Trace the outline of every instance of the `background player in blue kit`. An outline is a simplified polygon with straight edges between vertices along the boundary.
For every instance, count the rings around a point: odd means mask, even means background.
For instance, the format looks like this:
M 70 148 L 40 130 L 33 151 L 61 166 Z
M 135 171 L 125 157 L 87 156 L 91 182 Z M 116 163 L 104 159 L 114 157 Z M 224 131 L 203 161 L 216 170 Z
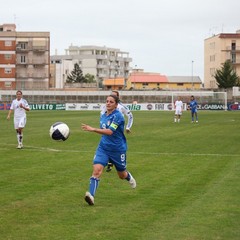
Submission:
M 196 120 L 196 124 L 198 121 L 197 108 L 198 104 L 194 97 L 195 96 L 191 96 L 190 107 L 192 120 L 192 124 L 194 121 L 194 114 L 195 116 Z
M 124 133 L 124 127 L 125 121 L 123 116 L 121 112 L 117 110 L 118 102 L 119 101 L 118 97 L 114 95 L 107 96 L 106 105 L 106 111 L 100 118 L 100 128 L 94 128 L 86 124 L 82 124 L 82 129 L 85 131 L 94 132 L 102 135 L 100 142 L 97 148 L 96 153 L 93 160 L 93 170 L 92 175 L 90 178 L 89 191 L 85 195 L 85 201 L 90 205 L 94 205 L 94 199 L 100 178 L 103 172 L 105 166 L 107 166 L 108 162 L 112 162 L 116 169 L 118 174 L 119 178 L 127 180 L 132 188 L 136 188 L 136 182 L 132 175 L 127 171 L 126 166 L 126 158 L 127 144 L 126 139 Z

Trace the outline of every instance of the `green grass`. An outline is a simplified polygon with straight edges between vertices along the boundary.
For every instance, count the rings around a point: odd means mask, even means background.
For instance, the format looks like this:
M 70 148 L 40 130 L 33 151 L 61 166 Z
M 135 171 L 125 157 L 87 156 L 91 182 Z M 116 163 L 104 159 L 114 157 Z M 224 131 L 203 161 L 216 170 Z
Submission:
M 7 112 L 0 110 L 0 237 L 4 240 L 36 240 L 40 239 L 61 240 L 89 239 L 100 240 L 147 240 L 234 240 L 240 239 L 240 155 L 239 138 L 240 112 L 208 111 L 199 111 L 199 124 L 191 124 L 190 112 L 184 112 L 181 123 L 173 123 L 173 112 L 134 112 L 134 124 L 131 135 L 127 135 L 128 143 L 128 168 L 137 180 L 137 188 L 133 190 L 126 181 L 118 179 L 115 170 L 109 173 L 104 172 L 95 199 L 95 206 L 88 206 L 83 198 L 88 186 L 92 170 L 92 159 L 101 135 L 81 131 L 81 123 L 87 123 L 97 127 L 99 123 L 99 112 L 81 111 L 33 111 L 28 114 L 28 121 L 24 133 L 24 150 L 16 150 L 16 137 L 12 121 L 6 121 Z M 50 139 L 49 134 L 50 125 L 57 121 L 63 121 L 67 123 L 71 130 L 70 138 L 64 142 L 56 142 Z

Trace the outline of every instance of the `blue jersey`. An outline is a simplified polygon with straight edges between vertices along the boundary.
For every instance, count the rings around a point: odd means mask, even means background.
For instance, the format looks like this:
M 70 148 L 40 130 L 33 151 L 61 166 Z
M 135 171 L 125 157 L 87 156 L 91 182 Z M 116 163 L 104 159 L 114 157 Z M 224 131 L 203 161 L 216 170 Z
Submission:
M 190 108 L 192 112 L 197 112 L 197 108 L 198 104 L 196 100 L 192 100 L 190 103 Z
M 133 123 L 133 115 L 131 111 L 124 105 L 120 102 L 118 104 L 117 110 L 118 110 L 124 115 L 122 116 L 127 116 L 128 121 L 127 122 L 126 129 L 130 129 L 132 127 Z M 100 115 L 100 116 L 104 114 L 105 112 L 106 114 L 106 105 L 104 105 L 101 110 Z
M 99 145 L 101 148 L 107 151 L 125 151 L 127 150 L 127 146 L 126 139 L 124 133 L 124 127 L 125 121 L 123 116 L 121 112 L 117 110 L 114 110 L 111 114 L 107 115 L 105 112 L 100 118 L 100 128 L 103 129 L 110 129 L 114 132 L 113 133 L 112 135 L 102 135 Z

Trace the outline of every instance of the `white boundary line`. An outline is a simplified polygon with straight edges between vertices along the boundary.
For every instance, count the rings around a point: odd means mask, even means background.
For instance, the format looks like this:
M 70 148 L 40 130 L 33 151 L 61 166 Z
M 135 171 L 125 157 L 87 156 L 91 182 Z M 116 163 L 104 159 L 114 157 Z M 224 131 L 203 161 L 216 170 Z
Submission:
M 205 156 L 222 157 L 236 157 L 240 158 L 240 154 L 222 154 L 196 153 L 182 153 L 156 152 L 138 152 L 130 151 L 132 152 L 128 152 L 128 154 L 132 154 L 153 155 L 177 155 L 196 156 Z M 22 150 L 17 150 L 20 151 L 33 151 L 31 150 L 40 151 L 59 152 L 66 152 L 79 153 L 83 152 L 88 153 L 93 153 L 94 155 L 94 150 L 92 151 L 74 150 L 59 149 L 49 148 L 39 147 L 26 145 L 26 146 L 27 147 Z M 6 144 L 1 146 L 7 146 L 5 147 L 0 147 L 0 150 L 6 150 L 6 147 L 11 146 L 11 150 L 12 150 L 12 146 L 16 146 L 12 144 Z

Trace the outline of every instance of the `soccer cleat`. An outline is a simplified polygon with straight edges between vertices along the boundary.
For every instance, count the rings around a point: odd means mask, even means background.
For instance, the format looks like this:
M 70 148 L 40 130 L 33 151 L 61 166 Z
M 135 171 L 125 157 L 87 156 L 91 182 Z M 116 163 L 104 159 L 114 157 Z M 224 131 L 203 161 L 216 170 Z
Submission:
M 136 189 L 136 183 L 135 179 L 131 176 L 131 177 L 129 181 L 130 186 L 134 189 L 135 187 Z
M 86 192 L 85 197 L 85 201 L 90 205 L 94 205 L 94 197 L 88 192 Z
M 110 172 L 112 170 L 113 166 L 113 164 L 112 163 L 108 163 L 107 167 L 106 172 Z
M 198 120 L 196 120 L 196 123 L 198 123 Z
M 19 145 L 18 143 L 17 149 L 22 149 L 23 147 L 24 146 L 20 143 Z

